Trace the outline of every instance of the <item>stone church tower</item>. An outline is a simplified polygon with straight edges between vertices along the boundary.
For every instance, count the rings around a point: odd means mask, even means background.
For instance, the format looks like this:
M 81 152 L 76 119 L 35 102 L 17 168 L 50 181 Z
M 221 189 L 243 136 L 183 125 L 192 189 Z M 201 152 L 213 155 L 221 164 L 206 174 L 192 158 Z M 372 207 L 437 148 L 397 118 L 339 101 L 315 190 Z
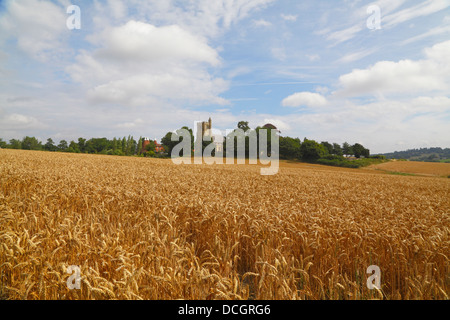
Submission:
M 210 136 L 215 144 L 216 150 L 216 152 L 222 152 L 223 150 L 223 148 L 222 141 L 215 141 L 215 138 L 212 133 L 212 123 L 211 116 L 207 122 L 204 122 L 198 123 L 198 129 L 200 129 L 201 127 L 202 133 L 202 138 L 205 136 Z

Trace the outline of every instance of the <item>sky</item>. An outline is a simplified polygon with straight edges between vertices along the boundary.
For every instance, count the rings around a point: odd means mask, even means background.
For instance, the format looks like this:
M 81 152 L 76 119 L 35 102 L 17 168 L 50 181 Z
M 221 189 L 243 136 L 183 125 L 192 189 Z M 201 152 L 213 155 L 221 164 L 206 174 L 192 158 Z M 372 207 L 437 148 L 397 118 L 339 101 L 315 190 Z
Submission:
M 223 131 L 235 128 L 239 121 L 248 121 L 251 128 L 271 122 L 286 136 L 341 143 L 361 143 L 374 154 L 426 147 L 450 147 L 450 0 L 308 1 L 278 0 L 98 0 L 90 1 L 0 0 L 0 137 L 4 140 L 34 136 L 44 142 L 50 137 L 55 141 L 97 137 L 144 136 L 159 140 L 168 132 L 184 126 L 194 128 L 197 121 L 207 121 L 210 116 L 214 128 Z M 74 10 L 67 10 L 72 4 L 79 7 L 79 21 Z

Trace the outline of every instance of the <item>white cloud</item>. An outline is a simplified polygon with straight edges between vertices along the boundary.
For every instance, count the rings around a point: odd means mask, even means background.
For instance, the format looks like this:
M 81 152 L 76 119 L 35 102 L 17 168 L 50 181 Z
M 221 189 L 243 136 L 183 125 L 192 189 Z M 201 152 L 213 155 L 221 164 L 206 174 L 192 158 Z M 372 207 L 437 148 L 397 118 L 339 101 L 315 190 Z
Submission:
M 223 32 L 239 21 L 248 17 L 251 13 L 266 7 L 276 0 L 205 0 L 189 1 L 188 5 L 177 6 L 176 1 L 152 1 L 128 0 L 127 3 L 135 7 L 139 7 L 139 14 L 141 19 L 145 21 L 151 21 L 157 24 L 177 24 L 195 34 L 202 35 L 209 38 L 215 37 Z
M 426 32 L 416 36 L 410 38 L 405 40 L 401 43 L 401 45 L 405 45 L 414 42 L 433 36 L 439 35 L 441 34 L 450 33 L 450 25 L 448 26 L 441 26 L 434 28 L 431 29 Z
M 268 21 L 263 19 L 258 19 L 260 20 L 253 20 L 252 23 L 254 27 L 268 27 L 272 26 L 272 23 Z
M 339 63 L 348 63 L 356 61 L 361 59 L 375 52 L 375 50 L 373 49 L 366 49 L 355 52 L 349 53 L 345 55 L 339 59 L 338 60 Z
M 263 125 L 267 124 L 269 123 L 274 125 L 278 130 L 283 131 L 290 130 L 291 128 L 291 127 L 288 123 L 281 119 L 277 118 L 264 118 L 264 123 L 260 124 Z
M 66 26 L 66 21 L 67 17 L 63 8 L 51 2 L 34 0 L 24 0 L 20 1 L 7 1 L 4 5 L 6 10 L 0 20 L 0 40 L 5 41 L 11 37 L 16 39 L 18 47 L 32 57 L 39 60 L 44 61 L 50 58 L 56 53 L 63 51 L 62 42 L 62 37 L 65 32 L 70 32 Z
M 10 113 L 12 114 L 7 114 L 0 117 L 0 127 L 4 131 L 11 131 L 31 129 L 41 129 L 45 127 L 44 124 L 34 117 L 26 115 L 14 113 Z
M 208 45 L 205 39 L 196 36 L 176 25 L 158 27 L 142 22 L 130 21 L 124 25 L 106 30 L 101 36 L 99 40 L 102 47 L 92 52 L 81 51 L 77 58 L 77 63 L 69 66 L 67 70 L 75 81 L 82 83 L 88 91 L 88 98 L 93 102 L 98 103 L 105 102 L 126 105 L 139 105 L 160 104 L 169 100 L 197 104 L 207 103 L 226 104 L 225 100 L 218 95 L 227 89 L 228 85 L 225 80 L 211 76 L 208 70 L 212 67 L 217 67 L 221 64 L 218 53 Z
M 107 2 L 113 17 L 117 19 L 120 19 L 126 16 L 128 9 L 124 2 L 120 0 L 107 0 Z
M 357 69 L 340 77 L 339 82 L 341 89 L 337 91 L 337 94 L 347 96 L 375 95 L 394 94 L 411 94 L 415 95 L 422 92 L 437 92 L 442 91 L 447 93 L 450 88 L 450 61 L 448 58 L 450 55 L 450 41 L 445 41 L 425 50 L 426 59 L 414 61 L 412 60 L 401 60 L 397 62 L 389 61 L 380 61 L 366 69 Z
M 391 27 L 418 17 L 429 15 L 440 11 L 445 9 L 450 6 L 450 2 L 447 0 L 428 0 L 409 8 L 390 14 L 383 18 L 383 27 Z
M 426 16 L 438 12 L 447 8 L 450 4 L 447 0 L 428 0 L 414 6 L 399 11 L 395 11 L 406 3 L 406 0 L 380 0 L 369 3 L 375 5 L 380 8 L 382 21 L 381 28 L 390 28 L 402 23 L 421 16 Z M 335 27 L 328 27 L 315 33 L 319 35 L 325 35 L 326 39 L 333 42 L 333 46 L 354 38 L 360 32 L 366 29 L 365 23 L 369 17 L 367 11 L 369 4 L 365 4 L 358 8 L 353 8 L 361 2 L 357 0 L 347 8 L 341 8 L 342 12 L 345 12 L 346 22 L 346 27 L 339 26 L 337 32 Z M 342 17 L 345 14 L 341 13 Z M 338 21 L 339 19 L 334 19 Z
M 141 126 L 145 123 L 140 117 L 132 122 L 119 123 L 116 127 L 118 128 L 122 128 L 127 129 L 134 128 L 140 126 Z
M 298 16 L 296 15 L 289 15 L 281 14 L 281 18 L 286 21 L 296 22 L 294 21 L 296 21 Z
M 306 57 L 312 62 L 320 60 L 320 56 L 317 54 L 310 54 L 312 55 L 306 54 Z
M 289 107 L 298 107 L 302 106 L 313 107 L 319 107 L 327 105 L 327 99 L 323 96 L 317 93 L 307 92 L 299 92 L 289 96 L 282 100 L 282 106 Z
M 322 86 L 316 86 L 315 91 L 319 93 L 320 94 L 324 95 L 324 94 L 328 93 L 329 89 L 328 87 Z
M 217 52 L 206 44 L 205 41 L 186 31 L 176 25 L 164 26 L 158 28 L 150 24 L 145 23 L 132 20 L 122 26 L 114 28 L 105 36 L 104 44 L 105 48 L 99 50 L 96 54 L 99 58 L 110 58 L 118 60 L 137 60 L 140 62 L 151 61 L 157 63 L 173 59 L 184 61 L 205 62 L 215 66 L 219 65 L 219 61 Z
M 327 40 L 334 41 L 334 45 L 348 40 L 352 38 L 359 32 L 364 29 L 359 25 L 355 25 L 348 28 L 342 30 L 329 33 L 326 38 Z
M 205 103 L 205 102 L 223 105 L 227 104 L 226 100 L 217 95 L 227 88 L 227 83 L 221 79 L 212 79 L 207 74 L 203 74 L 199 79 L 198 75 L 184 72 L 177 73 L 173 72 L 172 73 L 155 75 L 149 74 L 142 74 L 126 77 L 103 84 L 97 86 L 88 92 L 88 96 L 92 102 L 101 103 L 118 103 L 124 105 L 144 106 L 159 101 L 185 102 L 194 104 Z

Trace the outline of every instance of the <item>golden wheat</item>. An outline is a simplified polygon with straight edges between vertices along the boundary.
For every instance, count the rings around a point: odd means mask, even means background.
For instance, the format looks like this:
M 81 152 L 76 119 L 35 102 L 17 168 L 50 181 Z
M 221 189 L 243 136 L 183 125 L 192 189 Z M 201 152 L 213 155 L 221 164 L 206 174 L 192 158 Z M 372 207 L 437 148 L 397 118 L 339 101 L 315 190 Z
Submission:
M 449 299 L 449 272 L 450 180 L 437 177 L 414 177 L 386 175 L 375 172 L 315 166 L 282 166 L 275 176 L 261 176 L 258 165 L 174 165 L 170 160 L 6 150 L 0 150 L 0 298 L 5 299 Z M 381 268 L 381 290 L 368 290 L 366 283 L 367 277 L 366 268 L 375 264 Z M 81 288 L 70 290 L 67 285 L 70 265 L 79 266 L 81 273 Z

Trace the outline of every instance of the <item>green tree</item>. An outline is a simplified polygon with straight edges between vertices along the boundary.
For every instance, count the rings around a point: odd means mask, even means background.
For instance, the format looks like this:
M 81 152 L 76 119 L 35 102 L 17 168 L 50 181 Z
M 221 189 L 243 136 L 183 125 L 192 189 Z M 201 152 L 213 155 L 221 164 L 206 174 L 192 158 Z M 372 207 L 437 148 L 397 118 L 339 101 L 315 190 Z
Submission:
M 87 141 L 86 142 L 85 147 L 85 151 L 89 153 L 98 153 L 105 154 L 107 153 L 109 144 L 110 144 L 108 139 L 106 138 L 92 138 Z
M 68 144 L 66 140 L 61 140 L 58 146 L 59 151 L 66 151 L 67 147 L 68 149 Z
M 44 146 L 44 150 L 49 151 L 56 151 L 57 149 L 57 148 L 54 143 L 52 139 L 50 138 L 48 138 L 46 144 Z
M 124 136 L 121 143 L 121 150 L 123 154 L 126 154 L 126 149 L 127 141 L 125 136 Z
M 80 153 L 79 145 L 75 141 L 71 141 L 69 145 L 68 152 L 71 152 Z
M 21 145 L 23 150 L 42 150 L 42 143 L 39 141 L 34 137 L 31 137 L 27 136 L 23 138 Z
M 326 149 L 328 154 L 333 154 L 333 145 L 326 141 L 322 141 L 320 144 Z
M 355 143 L 352 147 L 353 153 L 356 158 L 359 158 L 365 154 L 365 150 L 366 150 L 363 145 L 359 144 L 360 143 Z
M 251 129 L 250 128 L 248 124 L 248 121 L 239 121 L 237 125 L 237 128 L 241 129 L 245 132 L 246 132 Z
M 114 136 L 112 143 L 112 149 L 114 154 L 115 154 L 118 148 L 118 141 Z
M 15 149 L 20 149 L 22 148 L 22 144 L 20 140 L 15 139 L 11 139 L 9 142 L 10 146 L 10 148 Z
M 156 145 L 155 141 L 151 140 L 148 142 L 150 143 L 145 146 L 144 156 L 149 157 L 147 156 L 151 157 L 155 156 L 155 153 Z
M 336 155 L 341 156 L 343 155 L 343 151 L 341 147 L 338 143 L 333 143 L 333 150 L 332 154 Z
M 168 155 L 171 156 L 172 150 L 176 145 L 182 141 L 182 140 L 183 139 L 178 137 L 179 134 L 178 129 L 175 133 L 173 132 L 169 132 L 161 139 L 161 143 L 166 151 L 167 151 Z M 184 126 L 180 129 L 184 129 L 188 131 L 189 131 L 191 138 L 191 150 L 195 149 L 194 148 L 194 138 L 192 129 L 191 129 L 186 126 Z M 172 141 L 172 135 L 173 137 L 175 141 Z M 181 152 L 179 156 L 182 156 Z
M 353 155 L 354 153 L 352 147 L 348 142 L 344 142 L 342 148 L 343 154 L 346 155 Z
M 300 158 L 300 152 L 301 142 L 299 138 L 284 137 L 280 137 L 279 148 L 280 158 L 283 159 L 296 159 Z
M 152 139 L 151 141 L 150 139 L 149 144 L 146 145 L 145 150 L 146 151 L 152 151 L 154 152 L 156 148 L 156 144 Z
M 171 138 L 173 133 L 171 132 L 167 132 L 165 136 L 161 139 L 161 143 L 169 155 L 171 155 L 171 152 L 173 148 L 178 142 L 173 142 Z
M 80 152 L 86 152 L 86 139 L 80 137 L 79 139 L 78 137 L 78 144 Z
M 366 148 L 365 147 L 362 153 L 362 156 L 366 157 L 364 158 L 369 158 L 370 156 L 370 150 Z
M 307 161 L 315 161 L 323 157 L 327 154 L 327 151 L 324 146 L 320 144 L 313 140 L 309 140 L 305 138 L 305 139 L 301 145 L 300 150 L 302 160 Z
M 140 155 L 141 155 L 143 151 L 142 146 L 143 142 L 143 138 L 141 137 L 140 137 L 137 144 L 137 154 Z
M 267 156 L 269 156 L 269 158 L 272 154 L 272 149 L 271 151 L 272 143 L 272 131 L 276 131 L 274 132 L 278 131 L 274 129 L 259 127 L 259 126 L 255 129 L 257 136 L 257 143 L 258 155 L 262 154 L 261 153 L 260 146 L 260 138 L 261 130 L 266 130 L 267 138 L 266 137 L 267 145 Z M 246 142 L 246 148 L 248 144 Z
M 0 138 L 0 148 L 6 148 L 7 147 L 7 143 Z

